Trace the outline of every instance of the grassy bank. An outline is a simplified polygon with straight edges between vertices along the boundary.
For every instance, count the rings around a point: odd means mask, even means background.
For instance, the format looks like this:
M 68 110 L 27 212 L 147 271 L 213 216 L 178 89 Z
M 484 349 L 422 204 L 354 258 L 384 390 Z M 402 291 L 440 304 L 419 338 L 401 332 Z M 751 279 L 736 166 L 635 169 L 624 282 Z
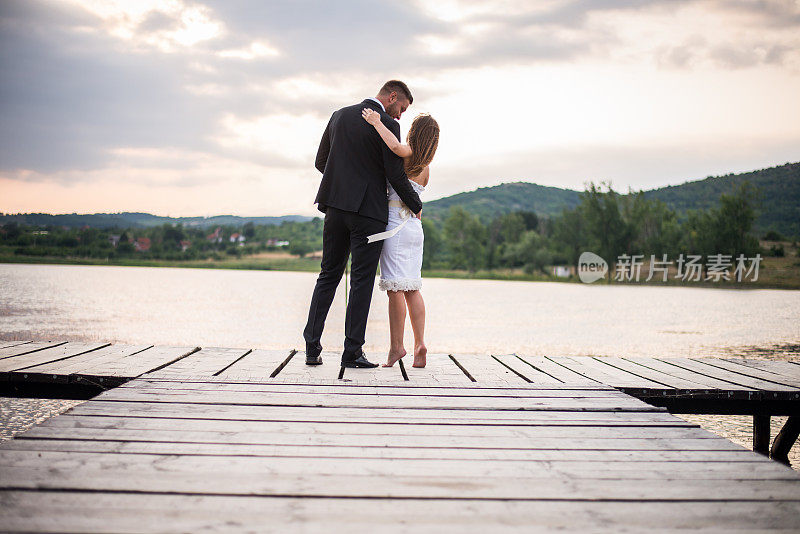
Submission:
M 85 258 L 41 257 L 0 254 L 0 263 L 47 264 L 134 266 L 157 267 L 228 269 L 261 270 L 309 272 L 318 272 L 320 264 L 319 256 L 300 258 L 283 253 L 263 253 L 257 255 L 238 258 L 227 258 L 219 260 L 189 260 L 185 261 L 121 259 L 108 260 Z M 796 257 L 764 257 L 759 272 L 759 278 L 756 282 L 746 281 L 741 283 L 733 281 L 713 283 L 709 282 L 685 282 L 674 279 L 675 271 L 671 272 L 667 282 L 662 282 L 659 278 L 650 282 L 626 283 L 627 285 L 675 286 L 738 289 L 773 288 L 780 289 L 800 289 L 800 260 Z M 475 279 L 513 281 L 548 281 L 582 283 L 576 278 L 559 278 L 541 273 L 526 273 L 521 269 L 505 269 L 470 271 L 433 269 L 423 271 L 423 277 L 430 278 Z M 646 278 L 650 268 L 645 264 L 642 269 L 642 281 Z M 614 281 L 597 283 L 623 284 Z
M 268 270 L 289 271 L 312 272 L 319 270 L 319 258 L 306 258 L 288 257 L 282 254 L 272 255 L 260 254 L 255 256 L 236 258 L 176 261 L 172 260 L 138 259 L 115 259 L 111 260 L 90 258 L 48 257 L 9 255 L 0 255 L 0 263 L 51 264 L 84 265 L 141 266 L 148 267 L 201 268 L 218 269 Z

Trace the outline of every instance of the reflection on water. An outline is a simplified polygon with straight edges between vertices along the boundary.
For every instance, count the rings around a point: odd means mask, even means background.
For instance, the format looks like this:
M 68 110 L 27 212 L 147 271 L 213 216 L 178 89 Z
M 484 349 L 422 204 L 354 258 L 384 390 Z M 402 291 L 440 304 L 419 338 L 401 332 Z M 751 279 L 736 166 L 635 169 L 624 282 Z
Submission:
M 427 310 L 426 336 L 430 352 L 475 353 L 512 353 L 535 355 L 702 356 L 745 354 L 748 349 L 784 344 L 789 347 L 800 345 L 800 293 L 786 290 L 726 290 L 688 287 L 618 286 L 476 280 L 425 279 L 423 289 Z M 303 347 L 302 332 L 316 275 L 311 273 L 130 267 L 0 264 L 0 336 L 6 339 L 54 339 L 279 349 Z M 387 298 L 376 288 L 370 313 L 365 350 L 376 355 L 388 349 Z M 341 286 L 329 314 L 323 341 L 326 350 L 338 350 L 342 343 L 345 302 Z M 407 328 L 407 344 L 411 346 L 411 327 Z

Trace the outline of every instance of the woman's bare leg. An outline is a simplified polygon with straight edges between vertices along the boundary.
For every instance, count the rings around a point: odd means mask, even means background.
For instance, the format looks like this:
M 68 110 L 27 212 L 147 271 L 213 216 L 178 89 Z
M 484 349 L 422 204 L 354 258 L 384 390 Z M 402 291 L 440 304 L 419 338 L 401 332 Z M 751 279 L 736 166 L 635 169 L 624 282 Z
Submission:
M 425 306 L 421 291 L 408 291 L 404 293 L 406 303 L 408 307 L 412 327 L 414 335 L 414 360 L 413 367 L 425 367 L 427 350 L 424 340 L 425 316 Z
M 387 363 L 382 367 L 391 367 L 397 361 L 406 355 L 403 343 L 406 314 L 406 304 L 403 297 L 403 293 L 398 291 L 386 291 L 389 299 L 388 306 L 390 333 L 390 348 Z

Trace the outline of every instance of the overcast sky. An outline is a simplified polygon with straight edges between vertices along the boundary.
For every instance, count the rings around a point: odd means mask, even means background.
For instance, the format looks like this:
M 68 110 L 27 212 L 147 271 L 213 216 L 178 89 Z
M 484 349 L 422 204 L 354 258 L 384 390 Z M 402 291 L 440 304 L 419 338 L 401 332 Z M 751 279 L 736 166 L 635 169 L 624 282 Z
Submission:
M 0 0 L 0 211 L 50 213 L 140 211 L 176 216 L 227 214 L 250 215 L 318 214 L 312 203 L 321 177 L 312 164 L 324 125 L 334 110 L 374 95 L 385 80 L 396 77 L 408 83 L 416 99 L 401 121 L 403 135 L 417 112 L 431 112 L 443 129 L 425 200 L 510 181 L 526 181 L 581 190 L 587 181 L 610 180 L 617 190 L 647 189 L 725 173 L 757 169 L 800 160 L 800 0 L 639 1 L 635 0 L 535 1 L 266 1 L 100 0 L 72 1 Z

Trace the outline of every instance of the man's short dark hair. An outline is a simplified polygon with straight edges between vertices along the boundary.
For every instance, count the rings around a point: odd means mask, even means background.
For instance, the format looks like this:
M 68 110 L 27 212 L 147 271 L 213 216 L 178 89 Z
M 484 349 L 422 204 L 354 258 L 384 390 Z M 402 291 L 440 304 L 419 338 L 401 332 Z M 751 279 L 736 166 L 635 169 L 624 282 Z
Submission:
M 384 84 L 379 93 L 387 95 L 393 91 L 404 96 L 409 100 L 409 104 L 413 104 L 413 97 L 408 87 L 404 82 L 397 80 L 390 80 Z

